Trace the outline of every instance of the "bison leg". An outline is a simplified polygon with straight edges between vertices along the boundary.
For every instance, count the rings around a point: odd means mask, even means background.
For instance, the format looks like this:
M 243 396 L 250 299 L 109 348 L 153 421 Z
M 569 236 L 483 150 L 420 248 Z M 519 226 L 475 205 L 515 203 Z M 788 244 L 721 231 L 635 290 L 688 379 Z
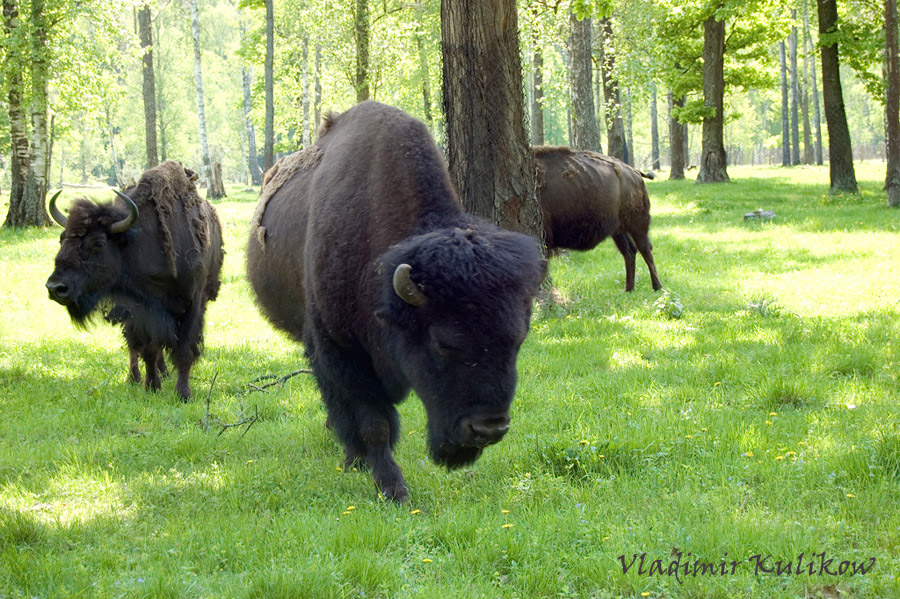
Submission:
M 129 345 L 129 360 L 130 382 L 134 384 L 139 384 L 142 382 L 142 378 L 139 366 L 139 361 L 140 357 L 138 349 Z
M 652 284 L 652 288 L 657 291 L 662 289 L 661 283 L 658 277 L 652 252 L 652 245 L 647 234 L 633 236 L 635 243 L 649 269 Z
M 626 270 L 626 280 L 625 291 L 629 292 L 634 290 L 635 282 L 635 267 L 636 251 L 635 244 L 627 232 L 619 232 L 612 236 L 617 247 L 624 258 Z
M 363 464 L 370 469 L 377 486 L 385 498 L 401 503 L 408 501 L 408 490 L 401 471 L 393 457 L 392 450 L 399 436 L 399 415 L 383 390 L 382 386 L 368 365 L 347 356 L 328 341 L 321 339 L 315 341 L 308 339 L 306 343 L 308 356 L 316 376 L 328 414 L 327 420 L 344 446 L 346 465 Z
M 157 367 L 157 363 L 161 350 L 156 347 L 145 347 L 142 351 L 142 356 L 145 366 L 146 373 L 145 388 L 150 391 L 158 391 L 161 387 L 161 381 Z
M 180 323 L 176 343 L 171 352 L 171 357 L 178 374 L 175 387 L 177 392 L 183 401 L 187 401 L 191 395 L 189 379 L 191 369 L 200 354 L 200 346 L 202 342 L 203 319 L 205 307 L 205 302 L 196 299 L 188 309 Z

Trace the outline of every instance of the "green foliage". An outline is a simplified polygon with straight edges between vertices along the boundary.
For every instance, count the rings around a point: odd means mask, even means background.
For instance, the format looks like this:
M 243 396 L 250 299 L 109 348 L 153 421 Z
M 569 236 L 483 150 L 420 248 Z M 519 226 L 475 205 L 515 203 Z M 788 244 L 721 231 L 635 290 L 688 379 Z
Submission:
M 841 560 L 878 559 L 869 575 L 812 578 L 851 597 L 898 597 L 893 538 L 900 524 L 900 393 L 897 378 L 900 341 L 900 286 L 891 257 L 900 253 L 900 232 L 895 213 L 884 208 L 880 164 L 858 164 L 861 193 L 851 198 L 827 194 L 828 168 L 733 168 L 728 193 L 682 181 L 651 181 L 654 250 L 661 278 L 689 307 L 678 320 L 657 317 L 646 270 L 639 261 L 636 291 L 625 294 L 622 258 L 609 240 L 594 250 L 551 259 L 552 279 L 568 302 L 564 313 L 537 318 L 519 356 L 519 380 L 510 433 L 471 467 L 448 473 L 427 459 L 425 411 L 415 397 L 401 405 L 403 428 L 396 455 L 410 485 L 411 506 L 391 506 L 378 498 L 369 473 L 342 470 L 343 450 L 324 426 L 325 416 L 313 378 L 302 374 L 260 393 L 247 384 L 263 374 L 287 374 L 303 364 L 302 350 L 261 318 L 244 275 L 244 246 L 257 195 L 234 187 L 218 206 L 227 251 L 221 294 L 208 311 L 204 353 L 193 373 L 194 401 L 179 402 L 171 378 L 153 395 L 126 382 L 127 358 L 119 331 L 105 324 L 80 332 L 42 288 L 58 244 L 58 230 L 0 230 L 0 469 L 0 594 L 16 597 L 423 597 L 427 598 L 600 597 L 803 597 L 810 593 L 810 577 L 757 573 L 745 562 L 729 577 L 674 579 L 623 573 L 616 556 L 644 552 L 667 563 L 673 547 L 711 561 L 761 554 L 787 560 L 816 551 Z M 779 219 L 762 227 L 745 227 L 741 215 L 760 206 L 778 211 Z M 243 414 L 259 413 L 253 428 L 220 430 Z M 210 395 L 210 431 L 205 432 L 205 397 L 217 373 Z M 65 190 L 62 204 L 81 194 Z
M 679 296 L 670 290 L 666 289 L 654 303 L 655 313 L 671 319 L 677 319 L 681 318 L 684 312 L 684 306 Z

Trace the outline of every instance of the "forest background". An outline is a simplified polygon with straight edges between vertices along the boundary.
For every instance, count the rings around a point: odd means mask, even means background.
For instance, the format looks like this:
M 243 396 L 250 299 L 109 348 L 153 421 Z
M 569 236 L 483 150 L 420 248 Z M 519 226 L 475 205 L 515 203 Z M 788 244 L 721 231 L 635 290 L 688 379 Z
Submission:
M 0 186 L 16 191 L 17 151 L 31 154 L 32 169 L 46 172 L 45 186 L 127 185 L 155 160 L 176 159 L 204 174 L 218 163 L 223 181 L 256 184 L 271 160 L 310 144 L 325 110 L 341 111 L 367 97 L 400 107 L 428 123 L 440 145 L 445 145 L 441 58 L 440 2 L 388 0 L 167 0 L 102 2 L 95 0 L 4 0 L 4 110 L 0 110 Z M 574 35 L 588 23 L 593 98 L 604 151 L 621 156 L 614 133 L 621 130 L 629 161 L 647 170 L 669 167 L 674 123 L 682 126 L 687 173 L 700 162 L 701 126 L 704 117 L 703 68 L 704 19 L 711 14 L 725 25 L 725 85 L 724 138 L 729 164 L 796 164 L 828 161 L 828 135 L 822 103 L 820 44 L 839 44 L 847 119 L 855 159 L 885 159 L 885 5 L 878 0 L 842 0 L 835 3 L 839 19 L 833 32 L 819 36 L 816 4 L 806 0 L 755 0 L 751 2 L 690 0 L 519 0 L 518 22 L 528 119 L 533 143 L 569 145 L 573 140 Z M 266 70 L 271 69 L 271 108 L 267 117 Z

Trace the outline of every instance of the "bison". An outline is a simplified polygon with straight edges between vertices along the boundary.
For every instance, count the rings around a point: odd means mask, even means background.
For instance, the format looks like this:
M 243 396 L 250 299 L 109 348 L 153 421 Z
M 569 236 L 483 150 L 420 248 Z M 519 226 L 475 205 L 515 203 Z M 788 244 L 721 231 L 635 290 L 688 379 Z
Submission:
M 642 178 L 648 176 L 620 161 L 594 152 L 561 147 L 533 147 L 538 176 L 538 194 L 542 211 L 544 239 L 548 250 L 568 249 L 589 251 L 610 235 L 626 261 L 626 291 L 634 290 L 636 250 L 640 252 L 649 269 L 653 290 L 660 290 L 662 286 L 657 274 L 648 233 L 650 221 L 648 192 Z
M 103 312 L 108 321 L 122 324 L 130 356 L 130 374 L 132 382 L 141 383 L 138 360 L 142 357 L 146 370 L 146 389 L 160 390 L 160 377 L 169 374 L 162 351 L 167 349 L 178 373 L 176 390 L 184 400 L 190 398 L 189 373 L 200 353 L 206 304 L 217 297 L 224 254 L 220 223 L 213 207 L 199 197 L 193 182 L 194 173 L 175 161 L 168 161 L 145 172 L 138 183 L 123 193 L 117 191 L 118 201 L 98 204 L 82 199 L 73 203 L 66 218 L 56 206 L 59 191 L 50 201 L 49 210 L 54 220 L 64 228 L 54 270 L 46 284 L 50 298 L 65 306 L 73 322 L 84 327 L 97 312 Z
M 408 500 L 407 484 L 391 452 L 399 437 L 399 418 L 395 407 L 414 389 L 426 408 L 429 451 L 434 461 L 450 469 L 474 462 L 486 446 L 500 441 L 510 428 L 509 410 L 516 386 L 516 357 L 528 331 L 532 304 L 547 269 L 538 242 L 527 235 L 501 230 L 462 212 L 442 158 L 425 125 L 396 108 L 366 100 L 341 114 L 327 116 L 314 146 L 280 161 L 268 175 L 251 229 L 247 253 L 248 276 L 264 315 L 276 326 L 303 343 L 326 408 L 328 423 L 344 446 L 346 465 L 367 465 L 382 495 L 399 503 Z

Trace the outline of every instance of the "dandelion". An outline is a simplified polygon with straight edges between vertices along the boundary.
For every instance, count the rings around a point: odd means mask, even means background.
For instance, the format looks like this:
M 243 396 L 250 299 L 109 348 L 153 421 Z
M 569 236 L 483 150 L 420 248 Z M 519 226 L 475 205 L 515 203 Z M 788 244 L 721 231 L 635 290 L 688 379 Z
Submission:
M 508 509 L 504 509 L 500 512 L 503 514 L 508 514 L 509 512 L 509 510 Z
M 342 472 L 343 470 L 339 465 L 337 468 L 336 466 L 336 471 L 338 472 Z
M 345 516 L 350 514 L 352 512 L 348 511 L 343 511 L 345 512 L 341 512 L 343 513 L 341 514 Z
M 795 451 L 789 451 L 785 454 L 788 455 L 792 456 L 796 455 L 796 453 Z
M 581 440 L 580 443 L 582 445 L 588 445 L 590 442 L 587 440 Z
M 743 454 L 743 455 L 747 457 L 754 457 L 754 455 L 752 451 L 749 451 Z
M 694 436 L 689 434 L 684 436 L 686 439 L 690 439 Z
M 784 460 L 784 456 L 783 455 L 779 455 L 774 458 L 776 460 Z
M 508 529 L 512 527 L 514 525 L 510 523 L 506 523 L 501 526 L 501 528 L 506 529 Z
M 772 421 L 768 420 L 766 420 L 765 423 L 767 425 L 771 425 L 773 424 Z
M 421 513 L 421 510 L 417 509 L 415 509 L 410 512 L 412 514 L 410 515 L 415 515 Z
M 611 538 L 608 536 L 606 536 L 602 538 L 603 541 L 608 540 Z
M 777 414 L 777 412 L 773 412 L 775 411 L 769 413 L 769 416 L 776 416 Z
M 642 592 L 641 595 L 642 597 L 646 597 L 650 596 L 650 593 L 648 592 Z
M 847 493 L 846 496 L 848 498 L 855 498 L 855 495 L 851 493 Z
M 603 454 L 599 454 L 598 458 L 599 457 L 601 459 L 605 459 L 605 455 Z
M 356 509 L 356 507 L 355 505 L 351 505 L 346 508 L 346 509 L 348 512 Z
M 423 563 L 432 563 L 432 559 L 428 558 L 424 558 L 423 561 Z
M 702 430 L 700 431 L 707 432 L 708 430 L 708 428 L 704 427 L 700 429 Z

